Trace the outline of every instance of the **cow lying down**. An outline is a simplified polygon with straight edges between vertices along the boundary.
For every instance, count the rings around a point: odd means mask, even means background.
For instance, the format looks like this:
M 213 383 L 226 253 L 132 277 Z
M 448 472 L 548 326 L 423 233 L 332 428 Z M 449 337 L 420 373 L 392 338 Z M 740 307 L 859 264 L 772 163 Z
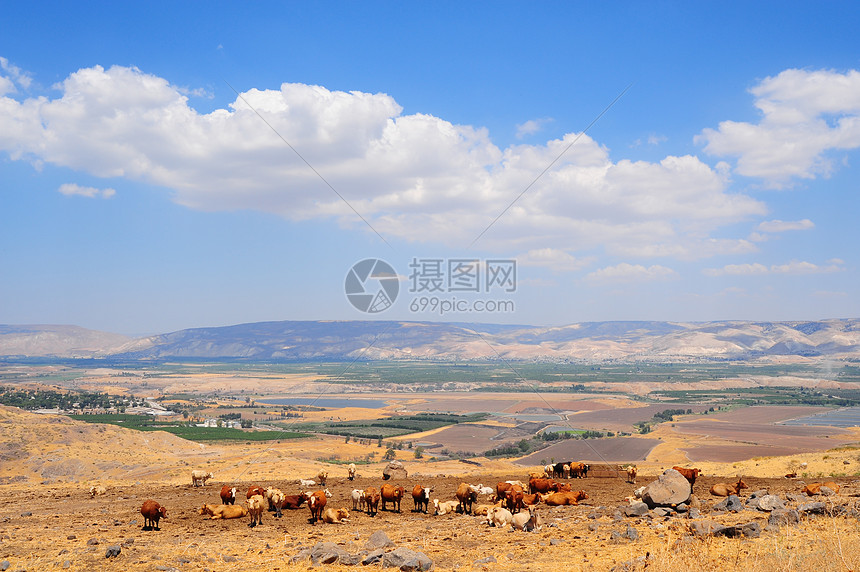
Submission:
M 228 505 L 224 504 L 216 505 L 204 504 L 199 510 L 199 515 L 206 515 L 210 516 L 210 519 L 226 519 L 241 518 L 247 516 L 248 512 L 244 506 L 238 505 Z

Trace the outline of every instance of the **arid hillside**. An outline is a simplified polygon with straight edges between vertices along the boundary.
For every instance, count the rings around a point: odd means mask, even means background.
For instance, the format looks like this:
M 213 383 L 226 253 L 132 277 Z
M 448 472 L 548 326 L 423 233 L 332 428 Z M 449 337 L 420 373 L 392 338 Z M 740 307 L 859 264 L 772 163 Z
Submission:
M 487 526 L 485 518 L 456 513 L 436 516 L 414 512 L 409 492 L 416 483 L 432 489 L 432 498 L 450 500 L 461 482 L 488 485 L 510 479 L 527 480 L 532 468 L 505 461 L 433 462 L 400 456 L 409 476 L 393 480 L 407 489 L 399 514 L 391 505 L 374 516 L 353 509 L 350 491 L 382 486 L 382 463 L 359 464 L 356 481 L 347 481 L 346 466 L 319 461 L 323 458 L 361 459 L 370 448 L 334 440 L 311 439 L 270 444 L 198 445 L 159 432 L 143 433 L 116 427 L 90 425 L 55 416 L 28 414 L 12 408 L 0 408 L 0 437 L 3 454 L 0 493 L 0 565 L 12 570 L 182 570 L 299 571 L 315 564 L 322 570 L 355 569 L 345 562 L 387 558 L 396 552 L 423 554 L 437 570 L 544 570 L 551 569 L 674 571 L 700 569 L 760 571 L 811 569 L 824 571 L 860 568 L 859 483 L 853 473 L 860 460 L 860 450 L 851 448 L 805 455 L 801 458 L 761 458 L 734 464 L 707 463 L 693 488 L 689 512 L 663 514 L 655 509 L 638 516 L 627 510 L 633 490 L 652 481 L 672 464 L 641 462 L 635 485 L 619 477 L 571 479 L 565 483 L 589 496 L 577 506 L 537 506 L 541 529 L 531 533 Z M 236 486 L 241 505 L 249 485 L 274 486 L 291 495 L 305 490 L 297 480 L 315 478 L 320 468 L 328 471 L 329 507 L 349 509 L 349 521 L 343 524 L 310 523 L 307 507 L 285 511 L 282 519 L 264 511 L 261 525 L 249 529 L 249 517 L 232 520 L 206 520 L 197 511 L 205 503 L 218 503 L 222 484 Z M 708 487 L 718 482 L 735 482 L 740 473 L 748 487 L 741 497 L 766 491 L 786 507 L 785 517 L 746 505 L 741 511 L 720 510 Z M 149 498 L 168 508 L 158 530 L 144 530 L 140 507 Z M 836 495 L 813 497 L 799 494 L 804 483 L 827 478 L 841 486 Z M 192 487 L 190 475 L 194 468 L 214 473 L 203 487 Z M 795 480 L 771 475 L 790 466 L 799 472 Z M 104 485 L 105 492 L 91 498 L 91 485 Z M 489 504 L 491 499 L 481 494 L 477 504 Z

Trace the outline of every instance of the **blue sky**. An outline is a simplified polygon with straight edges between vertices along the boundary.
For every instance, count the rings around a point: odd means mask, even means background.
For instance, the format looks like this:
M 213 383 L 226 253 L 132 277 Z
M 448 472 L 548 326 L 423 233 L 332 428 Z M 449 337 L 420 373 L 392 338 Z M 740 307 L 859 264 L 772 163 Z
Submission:
M 265 320 L 310 319 L 412 319 L 557 325 L 596 320 L 802 320 L 858 316 L 860 109 L 860 45 L 856 40 L 857 4 L 629 2 L 319 3 L 155 3 L 136 4 L 7 3 L 0 27 L 0 324 L 64 323 L 134 335 Z M 413 291 L 409 265 L 413 261 L 477 260 L 470 268 L 481 274 L 496 260 L 517 260 L 516 291 Z M 353 308 L 344 293 L 344 279 L 355 261 L 383 258 L 400 274 L 399 298 L 386 311 L 368 314 Z M 442 313 L 427 300 L 467 301 L 466 311 Z M 475 302 L 514 302 L 502 312 L 475 311 Z M 370 277 L 365 285 L 371 295 L 379 285 Z

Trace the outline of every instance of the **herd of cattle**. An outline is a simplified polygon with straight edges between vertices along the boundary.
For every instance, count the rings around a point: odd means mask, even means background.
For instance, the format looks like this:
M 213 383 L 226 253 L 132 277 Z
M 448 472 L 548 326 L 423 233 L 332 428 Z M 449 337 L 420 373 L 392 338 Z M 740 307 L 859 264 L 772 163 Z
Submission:
M 461 483 L 451 500 L 431 499 L 432 488 L 416 483 L 410 492 L 413 504 L 412 511 L 428 514 L 432 504 L 434 516 L 456 513 L 484 516 L 490 526 L 512 526 L 516 529 L 528 531 L 541 527 L 540 517 L 534 508 L 541 503 L 549 507 L 575 505 L 589 497 L 584 490 L 573 491 L 570 482 L 561 482 L 555 479 L 586 478 L 590 469 L 589 464 L 569 462 L 544 466 L 543 472 L 530 472 L 527 483 L 516 480 L 500 482 L 494 487 Z M 262 523 L 262 515 L 267 509 L 276 518 L 281 518 L 284 510 L 298 510 L 305 504 L 310 512 L 309 523 L 321 522 L 333 524 L 349 522 L 350 510 L 345 507 L 337 508 L 327 507 L 332 494 L 326 486 L 329 472 L 321 470 L 314 479 L 299 479 L 301 488 L 321 486 L 319 490 L 287 495 L 277 488 L 252 486 L 247 490 L 243 504 L 236 504 L 238 490 L 235 486 L 225 485 L 220 490 L 220 504 L 203 504 L 198 513 L 211 519 L 232 519 L 250 517 L 250 528 Z M 378 488 L 353 489 L 349 494 L 353 510 L 375 516 L 379 510 L 401 512 L 401 502 L 408 492 L 403 486 L 385 483 Z M 154 500 L 146 500 L 140 511 L 144 518 L 144 529 L 158 530 L 159 520 L 167 517 L 167 509 Z M 722 497 L 738 494 L 749 486 L 739 477 L 736 483 L 715 483 L 709 490 L 711 495 Z M 802 492 L 809 495 L 838 492 L 839 486 L 832 482 L 808 484 Z M 210 472 L 195 470 L 191 474 L 193 487 L 205 485 L 213 476 Z M 702 471 L 675 466 L 675 470 L 685 477 L 692 487 Z M 630 465 L 625 468 L 627 482 L 636 483 L 637 467 Z M 347 470 L 348 482 L 356 478 L 356 466 L 350 463 Z M 90 495 L 104 494 L 104 487 L 91 487 Z M 640 497 L 644 486 L 633 493 Z M 482 495 L 487 499 L 483 504 L 478 501 Z

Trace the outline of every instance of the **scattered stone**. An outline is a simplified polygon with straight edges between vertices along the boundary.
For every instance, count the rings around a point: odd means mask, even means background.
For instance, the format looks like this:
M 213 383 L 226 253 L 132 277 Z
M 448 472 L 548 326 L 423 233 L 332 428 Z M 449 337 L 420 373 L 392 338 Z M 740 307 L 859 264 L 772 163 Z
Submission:
M 491 563 L 496 563 L 497 559 L 493 556 L 489 556 L 484 558 L 477 560 L 473 562 L 473 565 L 479 565 Z
M 76 535 L 68 535 L 67 538 L 67 540 L 74 540 L 76 539 Z
M 371 535 L 365 545 L 366 550 L 372 550 L 388 548 L 396 545 L 387 535 L 384 531 L 378 530 Z
M 638 530 L 630 526 L 628 526 L 626 531 L 625 533 L 626 537 L 632 541 L 638 540 L 639 536 Z
M 364 557 L 361 562 L 362 565 L 367 565 L 376 564 L 382 561 L 384 554 L 383 550 L 379 549 L 371 552 Z
M 229 563 L 238 561 L 238 558 L 234 556 L 230 555 L 224 555 L 222 558 L 223 561 Z
M 594 532 L 598 530 L 600 526 L 600 524 L 596 522 L 591 522 L 593 523 L 589 523 L 588 527 L 589 531 Z
M 741 526 L 741 532 L 744 537 L 751 538 L 759 538 L 761 534 L 761 525 L 757 522 L 750 522 Z
M 105 554 L 105 558 L 113 558 L 119 556 L 121 552 L 121 547 L 118 545 L 110 545 L 106 550 Z
M 69 560 L 65 560 L 62 565 L 63 570 L 64 569 L 67 569 L 71 567 L 71 563 Z
M 550 539 L 550 545 L 553 546 L 561 544 L 562 541 L 558 539 L 554 538 Z
M 701 512 L 696 508 L 690 508 L 687 514 L 688 518 L 692 519 L 696 519 L 701 518 Z
M 393 567 L 405 572 L 431 570 L 433 566 L 433 561 L 423 553 L 415 551 L 405 547 L 398 548 L 383 555 L 383 568 L 389 567 Z
M 134 538 L 126 538 L 121 544 L 121 546 L 127 548 L 134 544 Z
M 690 530 L 693 535 L 697 537 L 702 537 L 716 534 L 726 527 L 712 520 L 698 520 L 690 523 Z
M 670 516 L 675 512 L 671 508 L 665 507 L 658 507 L 652 510 L 650 514 L 654 517 L 659 518 Z
M 686 503 L 681 503 L 675 507 L 675 511 L 679 513 L 684 513 L 688 511 L 690 506 Z
M 32 516 L 33 513 L 29 511 L 24 511 L 26 512 L 22 512 L 21 515 L 23 517 L 27 517 Z
M 714 510 L 720 510 L 734 512 L 741 512 L 744 508 L 743 503 L 740 498 L 736 495 L 729 495 L 728 497 L 719 503 L 714 506 Z
M 776 495 L 765 495 L 759 498 L 758 498 L 752 503 L 748 503 L 748 505 L 759 510 L 767 512 L 771 512 L 776 509 L 784 509 L 785 506 L 782 500 Z
M 797 511 L 802 514 L 824 514 L 826 507 L 825 502 L 813 502 L 801 504 L 798 508 Z
M 642 494 L 642 501 L 646 503 L 650 508 L 661 507 L 670 507 L 682 503 L 686 503 L 690 501 L 692 490 L 691 483 L 677 471 L 673 469 L 668 469 L 654 481 L 647 485 Z
M 95 538 L 89 538 L 86 544 L 91 546 L 93 545 L 97 545 L 99 544 L 99 540 Z
M 7 560 L 2 560 L 4 561 L 0 561 L 0 571 L 4 571 L 8 569 L 11 565 L 11 563 Z
M 648 512 L 649 508 L 647 504 L 643 502 L 638 502 L 625 507 L 624 513 L 629 517 L 640 516 L 644 515 Z

